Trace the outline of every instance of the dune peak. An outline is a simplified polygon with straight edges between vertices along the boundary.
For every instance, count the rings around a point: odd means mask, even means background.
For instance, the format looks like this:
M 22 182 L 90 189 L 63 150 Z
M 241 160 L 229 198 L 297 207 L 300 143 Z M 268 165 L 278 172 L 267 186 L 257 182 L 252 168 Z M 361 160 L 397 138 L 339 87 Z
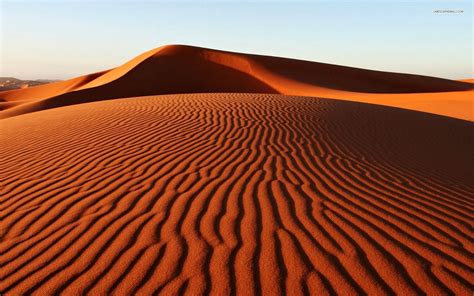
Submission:
M 292 59 L 224 51 L 188 45 L 175 44 L 162 46 L 146 52 L 113 69 L 91 74 L 68 80 L 20 90 L 0 92 L 0 119 L 46 109 L 88 102 L 138 96 L 189 93 L 258 93 L 296 95 L 348 100 L 384 105 L 426 112 L 463 119 L 472 120 L 474 116 L 470 110 L 474 85 L 471 83 L 418 75 L 384 72 Z

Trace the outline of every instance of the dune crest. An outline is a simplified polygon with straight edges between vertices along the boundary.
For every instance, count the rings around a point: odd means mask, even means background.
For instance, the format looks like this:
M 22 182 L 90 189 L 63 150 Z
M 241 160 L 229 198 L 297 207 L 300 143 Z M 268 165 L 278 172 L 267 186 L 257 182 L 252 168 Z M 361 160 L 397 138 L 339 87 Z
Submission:
M 173 44 L 148 51 L 117 68 L 37 87 L 0 93 L 0 295 L 21 295 L 472 295 L 472 231 L 474 195 L 472 162 L 473 85 L 470 81 L 455 81 L 431 77 L 375 71 L 292 59 L 228 52 Z
M 470 83 L 417 75 L 391 73 L 283 58 L 229 52 L 182 45 L 168 45 L 149 51 L 114 69 L 48 85 L 7 92 L 0 92 L 0 98 L 4 111 L 0 111 L 0 119 L 46 109 L 82 103 L 119 98 L 164 94 L 224 92 L 282 94 L 332 98 L 384 105 L 438 114 L 466 120 L 473 120 L 472 107 L 473 85 Z

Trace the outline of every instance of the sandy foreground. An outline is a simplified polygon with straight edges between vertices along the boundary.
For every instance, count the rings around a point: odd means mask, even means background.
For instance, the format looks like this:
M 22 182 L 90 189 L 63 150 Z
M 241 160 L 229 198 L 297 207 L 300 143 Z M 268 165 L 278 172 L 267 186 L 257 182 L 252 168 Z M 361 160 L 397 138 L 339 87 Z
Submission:
M 448 116 L 410 110 L 404 106 L 392 107 L 344 100 L 288 95 L 281 88 L 284 82 L 262 83 L 238 71 L 224 72 L 219 83 L 183 80 L 181 87 L 196 94 L 147 94 L 165 85 L 167 93 L 180 88 L 176 74 L 164 84 L 156 86 L 155 78 L 134 78 L 135 73 L 151 55 L 147 55 L 118 68 L 69 81 L 29 89 L 0 93 L 4 106 L 0 121 L 0 293 L 7 295 L 108 295 L 237 295 L 424 295 L 472 295 L 470 283 L 473 277 L 472 211 L 474 204 L 472 165 L 472 122 L 465 120 L 465 111 L 453 107 Z M 462 97 L 471 92 L 467 83 L 421 77 L 405 84 L 404 76 L 391 84 L 380 83 L 379 89 L 364 88 L 375 98 L 375 91 L 390 91 L 401 98 L 391 87 L 403 85 L 408 99 L 422 89 L 447 100 L 455 93 Z M 352 93 L 355 101 L 365 82 L 344 85 L 346 94 Z M 208 71 L 217 78 L 223 67 Z M 140 91 L 148 96 L 135 97 L 130 94 Z M 263 74 L 251 67 L 254 76 Z

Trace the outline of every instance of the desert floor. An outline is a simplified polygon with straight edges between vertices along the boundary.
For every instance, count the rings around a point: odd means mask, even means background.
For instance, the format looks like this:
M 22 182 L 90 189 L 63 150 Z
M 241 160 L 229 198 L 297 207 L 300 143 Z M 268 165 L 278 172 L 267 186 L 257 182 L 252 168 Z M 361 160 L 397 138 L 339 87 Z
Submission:
M 108 100 L 61 107 L 0 119 L 0 291 L 5 295 L 103 295 L 107 294 L 128 295 L 203 295 L 330 295 L 394 295 L 472 295 L 471 284 L 473 277 L 472 211 L 474 203 L 472 167 L 472 122 L 431 114 L 365 103 L 275 94 L 220 93 L 166 95 Z

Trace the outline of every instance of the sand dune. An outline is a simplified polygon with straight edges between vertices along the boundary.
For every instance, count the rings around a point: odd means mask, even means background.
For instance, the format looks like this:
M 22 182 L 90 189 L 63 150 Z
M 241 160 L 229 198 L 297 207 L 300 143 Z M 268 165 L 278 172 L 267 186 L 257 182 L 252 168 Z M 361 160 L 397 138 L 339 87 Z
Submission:
M 283 94 L 332 98 L 398 107 L 443 115 L 461 119 L 474 120 L 472 109 L 473 85 L 467 82 L 415 75 L 381 72 L 313 62 L 282 58 L 236 53 L 179 45 L 172 45 L 158 48 L 145 53 L 125 64 L 114 69 L 44 86 L 0 93 L 1 106 L 0 118 L 6 118 L 31 112 L 75 104 L 109 99 L 162 94 L 222 92 Z
M 471 164 L 471 123 L 446 117 L 369 104 L 294 96 L 234 93 L 154 96 L 97 102 L 47 110 L 0 120 L 0 214 L 1 218 L 0 241 L 0 291 L 6 295 L 46 295 L 60 293 L 64 295 L 153 295 L 203 294 L 224 295 L 332 295 L 394 295 L 472 295 L 472 214 L 474 199 Z
M 0 92 L 0 98 L 4 101 L 9 102 L 13 101 L 30 100 L 35 100 L 47 98 L 63 94 L 72 91 L 76 90 L 81 87 L 92 81 L 108 71 L 104 71 L 100 72 L 82 76 L 68 80 L 54 82 L 38 86 L 21 89 L 11 90 L 3 92 Z
M 47 85 L 0 93 L 0 294 L 5 295 L 322 295 L 472 295 L 473 261 L 472 231 L 474 198 L 472 159 L 473 80 L 456 81 L 423 76 L 383 72 L 281 58 L 220 51 L 187 46 L 163 46 L 143 54 L 117 68 Z

